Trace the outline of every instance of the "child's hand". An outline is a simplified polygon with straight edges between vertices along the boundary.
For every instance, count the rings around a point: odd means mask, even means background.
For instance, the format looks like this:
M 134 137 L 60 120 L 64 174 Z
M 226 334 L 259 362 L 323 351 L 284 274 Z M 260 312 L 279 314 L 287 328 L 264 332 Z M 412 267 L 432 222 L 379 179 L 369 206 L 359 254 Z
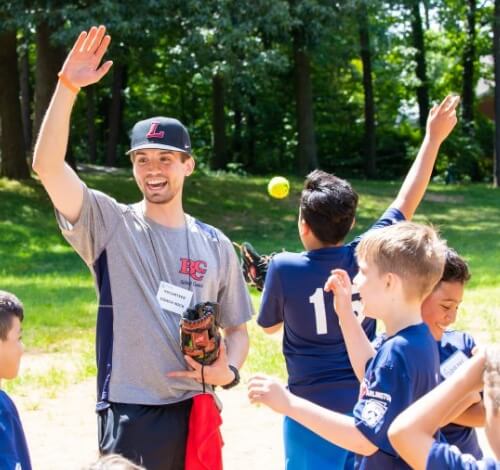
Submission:
M 274 378 L 262 375 L 256 375 L 251 378 L 248 384 L 248 398 L 252 404 L 261 403 L 269 407 L 276 412 L 286 415 L 290 405 L 290 394 L 283 385 Z
M 459 96 L 448 95 L 439 105 L 434 105 L 430 111 L 428 116 L 426 130 L 426 134 L 429 139 L 435 141 L 440 144 L 447 138 L 457 123 L 456 108 L 461 100 Z
M 346 271 L 339 269 L 331 270 L 331 274 L 325 284 L 324 289 L 326 292 L 331 291 L 334 295 L 334 308 L 338 316 L 342 317 L 345 315 L 353 315 L 352 302 L 352 288 L 350 278 Z

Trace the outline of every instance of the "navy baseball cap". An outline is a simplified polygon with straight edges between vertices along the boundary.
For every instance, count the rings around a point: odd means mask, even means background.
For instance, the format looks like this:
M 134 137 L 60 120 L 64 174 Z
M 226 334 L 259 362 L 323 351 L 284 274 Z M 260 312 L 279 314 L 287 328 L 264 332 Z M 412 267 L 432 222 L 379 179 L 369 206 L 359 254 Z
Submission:
M 167 117 L 155 117 L 137 122 L 132 129 L 131 134 L 131 147 L 127 154 L 137 150 L 150 148 L 157 149 L 164 149 L 178 151 L 191 155 L 191 144 L 189 134 L 186 128 L 181 122 L 176 119 Z

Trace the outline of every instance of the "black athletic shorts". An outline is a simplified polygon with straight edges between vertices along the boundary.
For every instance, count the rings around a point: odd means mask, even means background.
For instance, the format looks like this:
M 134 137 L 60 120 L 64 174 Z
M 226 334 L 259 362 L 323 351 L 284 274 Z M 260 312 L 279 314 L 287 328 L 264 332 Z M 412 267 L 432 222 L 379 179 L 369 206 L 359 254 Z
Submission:
M 116 403 L 110 403 L 109 407 L 98 412 L 98 429 L 99 449 L 102 455 L 113 453 L 121 454 L 134 462 L 143 466 L 148 470 L 184 470 L 184 466 L 189 419 L 192 403 L 191 399 L 174 404 L 154 406 Z

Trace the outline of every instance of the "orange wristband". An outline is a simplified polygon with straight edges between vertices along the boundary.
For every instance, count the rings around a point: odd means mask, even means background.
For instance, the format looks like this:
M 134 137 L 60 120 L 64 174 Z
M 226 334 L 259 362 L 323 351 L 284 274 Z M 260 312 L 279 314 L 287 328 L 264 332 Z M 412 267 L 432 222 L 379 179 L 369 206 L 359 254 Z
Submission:
M 58 73 L 59 80 L 64 86 L 75 94 L 78 94 L 81 88 L 76 86 L 61 72 Z

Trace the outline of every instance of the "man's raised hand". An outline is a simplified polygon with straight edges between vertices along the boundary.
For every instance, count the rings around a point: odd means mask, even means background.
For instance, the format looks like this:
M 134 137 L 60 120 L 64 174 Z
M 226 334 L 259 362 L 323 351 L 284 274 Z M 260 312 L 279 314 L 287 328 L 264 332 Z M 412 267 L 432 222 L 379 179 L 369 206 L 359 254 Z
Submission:
M 84 31 L 81 32 L 66 59 L 59 74 L 60 78 L 67 86 L 77 88 L 84 87 L 98 82 L 108 72 L 112 65 L 112 61 L 107 61 L 101 65 L 100 64 L 105 53 L 111 41 L 111 37 L 106 34 L 106 28 L 102 25 L 98 27 L 92 26 L 88 32 Z

